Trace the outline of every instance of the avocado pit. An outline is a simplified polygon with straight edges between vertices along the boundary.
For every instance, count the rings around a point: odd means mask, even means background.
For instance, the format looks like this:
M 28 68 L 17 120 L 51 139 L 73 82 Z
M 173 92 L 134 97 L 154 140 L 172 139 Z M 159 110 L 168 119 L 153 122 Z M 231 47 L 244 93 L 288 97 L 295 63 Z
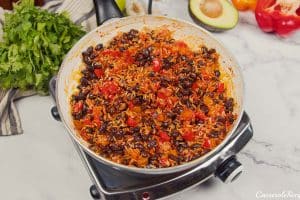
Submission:
M 204 1 L 200 2 L 200 9 L 203 13 L 205 15 L 211 18 L 216 18 L 222 15 L 223 9 L 223 7 L 220 1 L 218 0 L 202 0 Z

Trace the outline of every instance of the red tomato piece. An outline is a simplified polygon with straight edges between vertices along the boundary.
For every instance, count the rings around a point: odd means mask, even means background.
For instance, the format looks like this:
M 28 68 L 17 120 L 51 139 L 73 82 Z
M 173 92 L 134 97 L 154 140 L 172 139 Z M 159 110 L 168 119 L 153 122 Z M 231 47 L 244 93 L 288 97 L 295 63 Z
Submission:
M 115 82 L 111 81 L 104 83 L 103 87 L 101 88 L 101 92 L 107 97 L 111 98 L 115 97 L 113 96 L 118 93 L 118 86 Z
M 158 59 L 154 59 L 153 62 L 153 67 L 152 68 L 154 72 L 159 72 L 161 68 L 161 64 L 159 60 Z
M 90 119 L 87 118 L 83 120 L 84 127 L 85 126 L 89 126 L 93 125 L 93 124 Z
M 186 131 L 183 135 L 182 137 L 187 141 L 194 141 L 195 137 L 194 133 L 191 131 Z
M 204 141 L 202 147 L 203 145 L 203 148 L 207 149 L 211 149 L 211 143 L 209 139 L 208 138 L 204 138 Z
M 99 117 L 97 117 L 94 119 L 94 122 L 98 128 L 99 127 L 101 126 L 101 119 L 100 121 Z
M 94 72 L 98 78 L 101 78 L 104 74 L 103 70 L 101 69 L 95 69 Z
M 205 120 L 206 118 L 206 116 L 203 112 L 199 111 L 195 113 L 195 117 L 196 119 Z
M 166 99 L 166 98 L 171 96 L 172 95 L 172 91 L 168 90 L 170 89 L 165 88 L 161 88 L 157 93 L 157 97 L 162 99 Z
M 74 103 L 73 111 L 76 113 L 80 112 L 83 108 L 83 103 L 84 102 L 81 101 L 77 102 L 75 105 Z
M 132 101 L 129 101 L 128 104 L 129 109 L 132 110 L 134 107 L 134 105 Z
M 166 142 L 170 141 L 170 137 L 169 136 L 166 132 L 162 131 L 159 131 L 159 135 L 160 139 L 162 142 Z
M 126 122 L 128 126 L 132 127 L 136 127 L 138 123 L 137 122 L 134 118 L 130 117 L 129 116 Z
M 181 48 L 186 48 L 187 46 L 188 45 L 184 42 L 182 41 L 178 41 L 177 40 L 176 45 Z
M 217 92 L 219 93 L 223 93 L 225 89 L 224 83 L 219 83 L 218 85 Z

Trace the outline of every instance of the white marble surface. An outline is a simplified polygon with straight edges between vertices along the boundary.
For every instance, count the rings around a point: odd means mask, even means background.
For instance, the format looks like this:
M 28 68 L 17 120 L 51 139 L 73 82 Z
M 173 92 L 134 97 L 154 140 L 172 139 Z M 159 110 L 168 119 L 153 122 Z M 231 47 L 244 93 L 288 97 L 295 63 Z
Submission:
M 246 172 L 234 183 L 226 185 L 215 179 L 175 196 L 169 199 L 182 199 L 186 200 L 207 199 L 216 200 L 220 199 L 243 200 L 251 200 L 256 199 L 256 193 L 260 191 L 264 193 L 280 193 L 284 191 L 291 191 L 295 193 L 300 193 L 300 75 L 300 37 L 299 33 L 288 39 L 281 39 L 271 34 L 264 34 L 257 28 L 252 13 L 243 14 L 238 25 L 234 30 L 213 34 L 218 38 L 234 53 L 242 68 L 246 85 L 246 109 L 252 120 L 255 132 L 253 139 L 238 156 L 239 160 L 243 163 Z M 53 120 L 50 115 L 50 109 L 53 103 L 50 97 L 43 97 L 36 96 L 20 100 L 18 104 L 24 130 L 24 134 L 19 136 L 5 137 L 0 137 L 0 199 L 11 200 L 53 200 L 70 199 L 75 200 L 90 199 L 88 191 L 91 182 L 62 124 Z M 187 7 L 180 6 L 173 1 L 168 1 L 173 3 L 166 4 L 167 13 L 171 16 L 180 16 L 184 19 L 191 21 L 187 11 Z M 300 195 L 298 198 L 285 198 L 288 199 L 300 199 Z

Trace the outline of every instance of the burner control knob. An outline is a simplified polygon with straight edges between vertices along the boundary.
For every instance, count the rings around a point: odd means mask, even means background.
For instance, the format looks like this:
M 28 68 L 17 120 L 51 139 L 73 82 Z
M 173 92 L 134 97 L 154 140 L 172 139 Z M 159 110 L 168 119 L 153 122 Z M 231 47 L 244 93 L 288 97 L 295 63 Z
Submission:
M 100 199 L 101 199 L 100 194 L 95 185 L 92 185 L 90 188 L 90 193 L 91 195 L 95 200 Z
M 55 120 L 60 121 L 61 121 L 61 120 L 58 110 L 56 106 L 53 106 L 51 109 L 51 114 Z
M 242 164 L 238 161 L 234 155 L 223 162 L 217 169 L 215 175 L 219 178 L 225 183 L 229 183 L 232 182 L 237 179 L 242 172 L 243 168 Z

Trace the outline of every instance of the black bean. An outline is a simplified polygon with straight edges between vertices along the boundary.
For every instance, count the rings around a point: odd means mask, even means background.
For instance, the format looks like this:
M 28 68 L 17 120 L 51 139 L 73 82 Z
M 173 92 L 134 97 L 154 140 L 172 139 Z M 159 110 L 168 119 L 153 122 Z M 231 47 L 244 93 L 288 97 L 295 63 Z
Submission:
M 86 67 L 88 71 L 89 71 L 93 72 L 94 70 L 94 69 L 93 65 L 87 65 Z
M 98 51 L 102 49 L 103 49 L 103 45 L 104 44 L 100 43 L 96 45 L 95 50 Z
M 216 53 L 216 50 L 212 48 L 212 50 L 211 48 L 208 52 L 209 54 L 213 54 Z
M 209 110 L 208 106 L 204 104 L 200 106 L 200 109 L 206 114 L 208 114 Z
M 135 143 L 134 146 L 134 148 L 140 149 L 140 150 L 144 149 L 144 148 L 143 144 L 139 143 Z
M 87 86 L 89 83 L 89 81 L 84 77 L 83 76 L 80 80 L 80 84 L 83 86 Z
M 167 112 L 167 117 L 168 117 L 173 120 L 175 120 L 177 116 L 175 113 L 171 112 L 169 112 L 168 114 Z
M 106 132 L 108 126 L 108 122 L 106 121 L 104 121 L 101 125 L 100 129 L 99 127 L 99 132 L 102 133 Z
M 220 132 L 216 130 L 211 130 L 209 134 L 208 135 L 209 137 L 214 138 L 218 138 L 220 134 Z
M 140 129 L 141 128 L 137 126 L 132 128 L 132 132 L 137 133 L 139 133 Z
M 167 129 L 169 126 L 168 122 L 163 122 L 161 125 L 162 128 Z
M 146 48 L 142 50 L 142 55 L 143 53 L 144 58 L 147 58 L 150 54 L 149 50 Z
M 158 146 L 157 145 L 157 141 L 155 140 L 149 140 L 147 144 L 148 147 L 151 148 Z
M 196 143 L 192 145 L 191 148 L 194 149 L 200 148 L 202 146 L 198 143 Z
M 136 35 L 140 32 L 139 31 L 135 29 L 131 29 L 129 32 L 129 34 Z
M 143 150 L 141 152 L 142 157 L 148 157 L 150 155 L 147 151 Z
M 214 72 L 216 77 L 220 77 L 220 71 L 219 70 L 215 70 Z
M 140 134 L 138 133 L 134 133 L 133 137 L 134 135 L 134 141 L 138 141 L 136 142 L 141 141 L 142 141 L 142 138 Z
M 133 103 L 136 105 L 140 105 L 143 104 L 144 100 L 142 95 L 137 95 L 139 96 L 136 96 Z
M 155 76 L 155 74 L 152 70 L 151 72 L 149 72 L 148 76 L 153 77 Z
M 199 66 L 197 67 L 203 67 L 205 64 L 205 62 L 201 60 L 200 60 L 197 65 Z
M 178 162 L 178 157 L 172 154 L 169 154 L 168 156 L 170 159 L 175 161 Z
M 119 50 L 120 51 L 122 52 L 126 50 L 125 49 L 124 47 L 120 47 Z
M 76 96 L 75 97 L 76 102 L 77 101 L 81 100 L 85 100 L 86 98 L 86 96 L 81 92 Z
M 115 132 L 114 135 L 116 138 L 117 139 L 122 139 L 124 135 L 124 131 L 123 130 L 119 130 Z
M 91 65 L 92 63 L 91 59 L 87 56 L 84 56 L 83 59 L 84 63 L 88 65 Z
M 179 136 L 180 134 L 177 130 L 173 130 L 171 133 L 171 136 L 175 138 Z
M 91 46 L 89 47 L 88 47 L 86 51 L 88 54 L 89 55 L 91 55 L 93 51 L 93 47 Z

